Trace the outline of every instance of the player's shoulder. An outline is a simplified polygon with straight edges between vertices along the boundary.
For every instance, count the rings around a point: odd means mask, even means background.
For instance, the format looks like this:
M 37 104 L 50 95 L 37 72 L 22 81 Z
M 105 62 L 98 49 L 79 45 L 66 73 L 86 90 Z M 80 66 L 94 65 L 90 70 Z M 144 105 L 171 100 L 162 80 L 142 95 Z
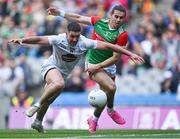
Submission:
M 110 19 L 108 18 L 102 18 L 101 21 L 108 23 Z
M 80 34 L 79 41 L 79 42 L 83 42 L 87 40 L 88 38 L 85 36 Z
M 81 45 L 88 45 L 94 42 L 95 41 L 82 35 L 80 35 L 78 44 Z
M 102 19 L 102 17 L 100 16 L 91 16 L 91 19 L 98 20 Z
M 123 37 L 121 36 L 125 37 L 128 37 L 128 33 L 125 31 L 121 33 L 120 36 Z
M 126 24 L 122 24 L 119 28 L 119 30 L 118 28 L 119 32 L 127 32 L 127 27 L 129 26 L 125 23 Z
M 80 33 L 80 37 L 78 38 L 82 39 L 86 39 L 87 37 L 81 34 Z
M 66 37 L 66 33 L 61 33 L 56 36 L 62 37 Z
M 65 40 L 66 38 L 66 33 L 61 33 L 57 35 L 55 35 L 55 36 L 57 40 Z
M 63 34 L 53 35 L 48 36 L 49 43 L 52 45 L 56 45 L 62 43 L 62 42 L 66 42 L 66 34 L 65 33 L 61 33 Z
M 93 25 L 98 21 L 102 19 L 102 17 L 100 16 L 91 16 L 91 24 Z
M 119 35 L 118 40 L 122 40 L 120 41 L 124 40 L 124 41 L 128 40 L 128 36 L 129 37 L 127 32 L 125 31 L 123 32 Z
M 61 33 L 56 35 L 51 35 L 47 37 L 53 37 L 57 39 L 58 38 L 65 38 L 66 36 L 66 34 L 65 33 Z

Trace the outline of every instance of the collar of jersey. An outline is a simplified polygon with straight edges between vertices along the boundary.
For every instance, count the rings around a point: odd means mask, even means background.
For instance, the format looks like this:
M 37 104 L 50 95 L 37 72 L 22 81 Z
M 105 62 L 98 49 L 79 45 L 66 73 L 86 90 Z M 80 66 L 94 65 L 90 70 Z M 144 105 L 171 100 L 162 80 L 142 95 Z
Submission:
M 112 28 L 111 28 L 109 24 L 109 23 L 108 21 L 108 26 L 110 30 L 117 30 Z

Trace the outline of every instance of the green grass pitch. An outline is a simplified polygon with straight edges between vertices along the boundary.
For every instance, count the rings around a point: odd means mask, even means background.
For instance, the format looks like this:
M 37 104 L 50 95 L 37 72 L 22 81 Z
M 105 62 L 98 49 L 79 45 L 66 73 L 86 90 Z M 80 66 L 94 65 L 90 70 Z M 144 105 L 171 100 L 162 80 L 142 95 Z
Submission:
M 178 138 L 180 139 L 180 130 L 99 130 L 94 134 L 89 134 L 87 130 L 47 130 L 46 133 L 42 134 L 39 133 L 34 130 L 0 130 L 0 138 L 14 138 L 12 139 L 19 138 L 49 138 L 54 139 L 52 138 L 61 139 L 92 139 L 90 138 L 97 139 L 113 139 L 111 138 L 118 139 L 130 139 L 134 138 L 139 139 L 152 139 L 156 138 L 156 139 L 160 138 L 165 139 Z

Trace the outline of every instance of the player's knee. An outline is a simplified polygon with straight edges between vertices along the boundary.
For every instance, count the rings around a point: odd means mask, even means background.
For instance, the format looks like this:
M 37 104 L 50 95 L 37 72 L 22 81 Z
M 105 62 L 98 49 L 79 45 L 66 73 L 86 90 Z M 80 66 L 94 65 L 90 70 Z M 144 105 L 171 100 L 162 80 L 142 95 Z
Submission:
M 114 84 L 110 84 L 108 87 L 108 92 L 115 93 L 116 89 L 116 85 Z
M 65 85 L 64 81 L 60 81 L 52 83 L 54 84 L 54 89 L 55 87 L 57 91 L 61 91 L 64 87 Z

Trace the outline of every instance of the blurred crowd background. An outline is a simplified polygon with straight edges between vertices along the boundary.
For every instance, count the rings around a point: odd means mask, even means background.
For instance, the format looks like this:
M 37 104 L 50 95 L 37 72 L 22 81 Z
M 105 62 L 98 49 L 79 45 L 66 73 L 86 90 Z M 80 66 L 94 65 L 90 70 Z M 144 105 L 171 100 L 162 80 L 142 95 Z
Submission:
M 73 12 L 88 16 L 99 15 L 105 17 L 109 17 L 109 12 L 114 5 L 121 4 L 126 7 L 128 13 L 126 18 L 128 25 L 129 42 L 128 49 L 142 56 L 145 60 L 145 64 L 141 65 L 134 65 L 133 62 L 128 59 L 128 57 L 123 55 L 117 64 L 117 76 L 116 80 L 117 88 L 117 93 L 124 95 L 160 95 L 164 93 L 175 94 L 180 101 L 180 15 L 180 0 L 0 0 L 0 100 L 1 104 L 0 115 L 0 119 L 8 120 L 7 114 L 10 106 L 27 108 L 40 96 L 43 90 L 43 84 L 40 74 L 40 67 L 44 59 L 48 58 L 52 52 L 51 46 L 42 46 L 35 45 L 29 46 L 29 48 L 12 44 L 6 42 L 13 38 L 19 38 L 37 35 L 53 35 L 65 32 L 66 30 L 67 21 L 60 17 L 47 16 L 46 9 L 52 5 L 68 12 Z M 97 87 L 96 83 L 89 79 L 87 75 L 84 71 L 84 60 L 82 60 L 75 68 L 67 82 L 64 93 L 87 93 L 92 89 Z M 83 29 L 82 34 L 90 38 L 93 28 L 90 26 L 81 25 Z M 5 127 L 0 120 L 0 129 Z

